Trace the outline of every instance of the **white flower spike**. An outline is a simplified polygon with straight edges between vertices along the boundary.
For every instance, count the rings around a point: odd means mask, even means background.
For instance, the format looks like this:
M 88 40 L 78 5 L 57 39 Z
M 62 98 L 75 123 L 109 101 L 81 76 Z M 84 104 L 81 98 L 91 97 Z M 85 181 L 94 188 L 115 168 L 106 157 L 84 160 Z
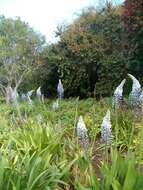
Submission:
M 129 74 L 127 75 L 132 79 L 133 83 L 131 92 L 129 96 L 129 101 L 132 107 L 133 106 L 138 106 L 139 104 L 139 98 L 141 94 L 141 86 L 139 82 L 133 75 Z
M 27 97 L 28 95 L 31 99 L 32 93 L 33 95 L 34 90 L 31 90 L 27 92 Z
M 83 119 L 82 116 L 80 116 L 77 124 L 77 136 L 78 136 L 80 141 L 84 148 L 87 148 L 89 144 L 89 140 L 87 132 L 87 129 Z
M 57 110 L 59 107 L 59 100 L 58 99 L 54 102 L 53 103 L 52 108 L 53 110 Z
M 40 86 L 36 91 L 36 95 L 39 100 L 40 102 L 41 100 L 41 95 L 42 97 L 41 88 Z
M 139 97 L 139 106 L 143 111 L 143 89 Z
M 32 101 L 29 95 L 27 95 L 27 100 L 29 105 L 32 105 Z
M 126 81 L 126 79 L 123 79 L 119 86 L 116 88 L 114 92 L 112 105 L 114 108 L 118 108 L 122 105 L 123 101 L 123 87 Z
M 22 93 L 21 95 L 21 99 L 24 101 L 27 99 L 26 94 Z
M 108 146 L 111 144 L 112 140 L 111 124 L 110 117 L 110 111 L 109 109 L 103 119 L 101 126 L 101 136 L 103 143 L 104 143 Z
M 59 78 L 59 82 L 57 88 L 58 97 L 61 99 L 64 97 L 64 90 L 63 85 L 60 79 Z

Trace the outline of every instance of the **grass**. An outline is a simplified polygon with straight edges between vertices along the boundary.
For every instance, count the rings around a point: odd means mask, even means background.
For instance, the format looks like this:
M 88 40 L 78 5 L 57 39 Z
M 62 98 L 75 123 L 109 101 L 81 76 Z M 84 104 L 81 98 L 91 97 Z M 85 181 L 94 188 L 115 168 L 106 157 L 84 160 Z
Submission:
M 52 101 L 47 100 L 44 104 L 35 101 L 32 106 L 22 102 L 19 106 L 19 110 L 13 105 L 7 105 L 1 102 L 0 109 L 0 190 L 75 190 L 139 190 L 143 189 L 143 132 L 141 114 L 139 120 L 134 111 L 126 108 L 115 112 L 111 107 L 111 99 L 104 99 L 97 103 L 94 99 L 81 100 L 75 99 L 61 100 L 59 109 L 52 111 Z M 105 151 L 100 139 L 100 131 L 102 120 L 108 108 L 111 110 L 111 115 L 113 139 L 112 146 L 105 155 Z M 76 126 L 78 118 L 81 114 L 85 122 L 90 140 L 89 150 L 84 150 L 80 145 L 76 133 Z

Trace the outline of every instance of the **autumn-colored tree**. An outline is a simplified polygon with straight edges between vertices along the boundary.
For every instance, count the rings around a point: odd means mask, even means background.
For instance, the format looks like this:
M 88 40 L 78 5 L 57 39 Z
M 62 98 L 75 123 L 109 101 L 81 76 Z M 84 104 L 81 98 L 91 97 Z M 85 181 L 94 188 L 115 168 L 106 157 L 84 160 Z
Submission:
M 127 64 L 128 70 L 138 77 L 143 81 L 143 0 L 126 0 L 124 4 L 124 21 L 126 40 L 126 44 Z
M 126 68 L 124 52 L 124 25 L 122 17 L 123 11 L 122 6 L 114 6 L 110 3 L 106 3 L 106 5 L 100 9 L 90 8 L 82 12 L 81 15 L 68 26 L 63 25 L 58 27 L 56 34 L 60 40 L 55 44 L 47 45 L 42 53 L 41 62 L 37 70 L 37 74 L 34 78 L 41 83 L 45 90 L 45 94 L 51 95 L 55 94 L 56 86 L 58 82 L 58 78 L 62 79 L 64 86 L 65 92 L 65 96 L 75 96 L 86 97 L 96 95 L 97 97 L 102 96 L 110 96 L 115 88 L 119 83 L 126 75 Z M 41 75 L 38 74 L 40 70 Z
M 110 3 L 107 3 L 105 7 L 100 10 L 95 10 L 93 7 L 83 12 L 78 19 L 74 21 L 74 23 L 70 25 L 62 32 L 60 32 L 60 41 L 58 45 L 60 51 L 61 59 L 58 66 L 59 74 L 63 80 L 66 88 L 67 95 L 78 95 L 82 96 L 93 95 L 95 87 L 95 91 L 96 95 L 103 95 L 103 96 L 112 94 L 112 90 L 122 78 L 125 72 L 125 63 L 123 55 L 123 44 L 122 42 L 123 26 L 121 14 L 121 8 L 115 7 Z

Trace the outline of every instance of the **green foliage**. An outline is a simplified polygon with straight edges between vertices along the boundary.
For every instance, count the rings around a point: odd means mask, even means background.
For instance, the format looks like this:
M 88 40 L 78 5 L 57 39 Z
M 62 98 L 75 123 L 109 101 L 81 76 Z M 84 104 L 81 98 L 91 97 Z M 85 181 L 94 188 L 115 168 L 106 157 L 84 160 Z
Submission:
M 23 87 L 26 82 L 28 84 L 31 78 L 31 76 L 34 70 L 38 63 L 39 57 L 40 54 L 42 50 L 42 46 L 44 42 L 44 37 L 39 34 L 33 31 L 33 29 L 27 24 L 21 21 L 20 18 L 16 18 L 15 20 L 10 18 L 6 18 L 2 15 L 0 18 L 0 72 L 1 76 L 0 77 L 2 84 L 6 84 L 8 83 L 14 86 L 16 86 L 19 82 L 19 81 L 22 76 L 26 79 L 28 79 L 23 83 Z M 28 89 L 29 85 L 27 85 Z
M 72 99 L 60 101 L 60 108 L 54 111 L 52 109 L 52 101 L 47 100 L 45 104 L 34 101 L 32 107 L 25 103 L 26 104 L 20 104 L 18 111 L 15 106 L 3 104 L 0 107 L 0 168 L 0 189 L 13 190 L 45 190 L 49 189 L 53 190 L 72 189 L 84 190 L 93 189 L 101 190 L 105 189 L 122 190 L 142 189 L 143 174 L 139 171 L 142 170 L 143 156 L 142 147 L 143 143 L 142 139 L 142 121 L 137 121 L 132 111 L 127 109 L 114 112 L 111 108 L 111 103 L 110 99 L 104 99 L 99 102 L 97 102 L 93 99 L 84 100 Z M 100 130 L 103 117 L 108 109 L 106 108 L 110 108 L 111 112 L 113 138 L 111 152 L 105 154 L 105 150 L 100 140 Z M 87 128 L 90 141 L 89 149 L 85 151 L 78 143 L 76 133 L 76 125 L 80 115 L 82 115 Z M 40 121 L 37 116 L 40 114 L 42 118 Z M 19 117 L 19 110 L 21 114 Z M 97 171 L 97 167 L 100 172 Z
M 78 19 L 75 20 L 71 25 L 58 28 L 57 34 L 60 38 L 59 42 L 53 46 L 49 46 L 45 52 L 45 56 L 47 59 L 46 64 L 43 64 L 43 68 L 48 73 L 45 78 L 46 84 L 50 84 L 52 82 L 50 74 L 54 72 L 53 78 L 56 86 L 57 78 L 61 78 L 64 84 L 66 96 L 75 96 L 86 97 L 95 95 L 100 96 L 111 95 L 115 86 L 119 83 L 126 73 L 125 62 L 123 51 L 123 23 L 120 8 L 112 6 L 110 3 L 107 3 L 105 7 L 100 10 L 96 10 L 92 8 L 82 12 Z M 44 71 L 43 74 L 45 76 Z
M 27 24 L 21 21 L 20 18 L 13 19 L 0 16 L 0 79 L 2 84 L 10 83 L 13 87 L 19 81 L 23 80 L 19 88 L 19 91 L 23 90 L 34 89 L 38 86 L 42 86 L 42 90 L 46 96 L 51 97 L 56 95 L 56 88 L 59 78 L 61 78 L 64 85 L 65 93 L 65 97 L 78 96 L 82 98 L 94 96 L 101 97 L 110 96 L 115 88 L 126 75 L 128 71 L 140 79 L 141 83 L 143 82 L 142 75 L 142 54 L 142 1 L 126 0 L 124 6 L 125 7 L 114 5 L 107 1 L 105 5 L 96 9 L 94 8 L 90 8 L 83 10 L 76 20 L 68 26 L 64 25 L 58 27 L 56 33 L 59 38 L 57 43 L 49 45 L 45 43 L 44 37 L 37 33 Z M 129 91 L 128 85 L 125 94 Z
M 112 165 L 110 166 L 104 162 L 102 168 L 103 176 L 105 177 L 104 180 L 105 182 L 103 186 L 103 189 L 110 190 L 110 189 L 117 190 L 127 190 L 142 189 L 143 181 L 143 175 L 135 169 L 135 159 L 133 155 L 131 154 L 127 155 L 125 159 L 119 155 L 116 151 L 113 151 L 111 157 L 112 155 Z
M 143 76 L 142 78 L 143 72 L 143 68 L 142 64 L 143 60 L 143 23 L 142 19 L 143 15 L 143 0 L 126 0 L 124 4 L 124 24 L 125 28 L 126 44 L 126 48 L 127 64 L 128 70 L 133 73 L 134 73 L 135 76 L 139 77 L 142 82 L 143 80 Z

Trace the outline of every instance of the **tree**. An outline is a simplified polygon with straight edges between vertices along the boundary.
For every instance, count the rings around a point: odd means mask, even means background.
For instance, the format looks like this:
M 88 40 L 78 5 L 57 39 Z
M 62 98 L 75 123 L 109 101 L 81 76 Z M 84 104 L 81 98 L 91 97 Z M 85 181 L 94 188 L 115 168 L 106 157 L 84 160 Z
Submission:
M 1 85 L 5 85 L 12 86 L 16 88 L 18 88 L 24 78 L 29 77 L 33 71 L 39 60 L 39 56 L 43 48 L 43 44 L 45 43 L 44 37 L 37 33 L 32 30 L 27 23 L 21 21 L 20 18 L 13 19 L 9 18 L 5 18 L 4 16 L 0 16 L 0 73 Z
M 123 24 L 121 14 L 121 8 L 113 7 L 111 3 L 107 3 L 103 9 L 99 10 L 95 10 L 94 8 L 90 8 L 87 10 L 82 12 L 78 19 L 74 21 L 70 26 L 64 27 L 64 32 L 60 29 L 59 33 L 60 37 L 60 40 L 57 46 L 61 59 L 58 65 L 58 70 L 60 78 L 63 79 L 66 93 L 69 96 L 78 95 L 82 97 L 93 95 L 95 86 L 96 88 L 96 95 L 109 95 L 113 92 L 111 91 L 124 76 L 126 72 L 125 65 L 125 61 L 123 53 L 123 43 L 122 39 L 123 33 Z
M 130 73 L 132 73 L 136 76 L 141 80 L 143 81 L 143 39 L 143 0 L 126 0 L 124 4 L 124 22 L 126 37 L 126 49 L 127 63 L 127 67 Z
M 106 3 L 106 6 L 102 8 L 97 10 L 93 7 L 83 11 L 79 16 L 72 24 L 68 25 L 63 25 L 58 27 L 56 33 L 60 40 L 57 43 L 45 46 L 43 51 L 40 56 L 40 61 L 35 73 L 34 77 L 35 83 L 41 83 L 46 95 L 52 96 L 56 94 L 56 87 L 59 79 L 61 79 L 64 85 L 65 93 L 65 97 L 74 96 L 79 96 L 83 98 L 90 96 L 96 95 L 97 97 L 102 96 L 108 96 L 112 94 L 113 90 L 121 81 L 125 76 L 127 72 L 125 63 L 126 61 L 124 54 L 124 23 L 122 17 L 123 8 L 120 6 L 114 6 L 110 3 Z M 40 71 L 41 75 L 38 75 Z
M 57 44 L 53 44 L 45 46 L 40 56 L 40 61 L 37 68 L 36 69 L 33 75 L 34 83 L 39 84 L 40 87 L 41 85 L 44 92 L 45 96 L 51 97 L 56 96 L 57 92 L 57 87 L 56 89 L 58 82 L 59 78 L 58 71 L 58 67 L 61 60 L 61 54 L 58 48 Z M 39 74 L 40 72 L 40 76 Z

